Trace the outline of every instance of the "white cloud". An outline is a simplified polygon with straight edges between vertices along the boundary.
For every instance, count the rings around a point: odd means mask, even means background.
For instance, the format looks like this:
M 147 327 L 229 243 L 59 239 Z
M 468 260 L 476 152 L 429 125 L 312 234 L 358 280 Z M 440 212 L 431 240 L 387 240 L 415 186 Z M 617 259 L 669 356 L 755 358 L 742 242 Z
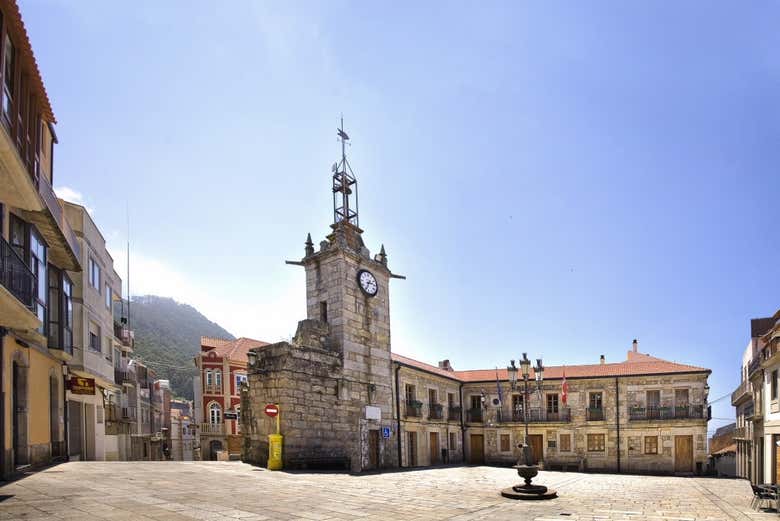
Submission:
M 94 216 L 94 209 L 87 205 L 82 193 L 72 188 L 66 186 L 54 188 L 57 197 L 69 202 L 83 206 L 91 216 Z
M 131 249 L 130 266 L 130 289 L 133 296 L 148 294 L 172 298 L 178 302 L 191 305 L 208 318 L 221 326 L 237 337 L 244 336 L 271 342 L 287 339 L 295 331 L 298 320 L 304 318 L 304 298 L 300 291 L 293 291 L 283 285 L 273 288 L 263 287 L 249 288 L 242 294 L 226 294 L 214 279 L 206 274 L 202 277 L 205 282 L 201 284 L 194 282 L 201 277 L 187 274 L 159 259 Z M 126 296 L 127 254 L 125 246 L 115 247 L 109 244 L 108 249 L 115 261 L 115 269 L 123 281 L 123 296 Z

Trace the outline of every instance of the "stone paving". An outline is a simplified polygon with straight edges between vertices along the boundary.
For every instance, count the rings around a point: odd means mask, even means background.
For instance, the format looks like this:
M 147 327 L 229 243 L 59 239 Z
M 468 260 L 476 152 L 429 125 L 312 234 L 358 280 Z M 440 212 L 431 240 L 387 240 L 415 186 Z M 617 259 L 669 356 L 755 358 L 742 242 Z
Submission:
M 499 490 L 518 481 L 513 470 L 487 467 L 452 467 L 358 476 L 330 473 L 299 473 L 271 472 L 237 462 L 72 462 L 46 469 L 0 488 L 0 495 L 11 496 L 0 503 L 0 520 L 90 519 L 131 520 L 356 520 L 527 520 L 546 521 L 577 520 L 600 521 L 777 520 L 775 512 L 754 512 L 750 507 L 751 492 L 747 481 L 704 478 L 652 477 L 554 472 L 540 472 L 539 481 L 558 490 L 560 498 L 544 502 L 518 502 L 500 497 Z

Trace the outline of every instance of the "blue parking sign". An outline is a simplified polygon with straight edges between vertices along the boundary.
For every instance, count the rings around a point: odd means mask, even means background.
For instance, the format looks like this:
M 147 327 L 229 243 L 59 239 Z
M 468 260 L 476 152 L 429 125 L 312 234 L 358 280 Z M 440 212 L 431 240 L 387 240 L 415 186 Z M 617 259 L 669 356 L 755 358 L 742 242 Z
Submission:
M 383 438 L 390 438 L 391 434 L 391 431 L 390 427 L 384 427 L 383 426 L 382 431 Z

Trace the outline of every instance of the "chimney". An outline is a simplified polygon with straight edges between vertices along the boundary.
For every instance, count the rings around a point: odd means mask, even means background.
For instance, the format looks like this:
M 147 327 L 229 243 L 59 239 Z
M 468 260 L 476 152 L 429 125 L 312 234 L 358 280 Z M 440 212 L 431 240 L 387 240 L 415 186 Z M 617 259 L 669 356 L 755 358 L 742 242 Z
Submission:
M 632 345 L 632 351 L 635 353 L 639 352 L 638 351 L 638 343 L 637 339 L 634 339 Z
M 603 365 L 606 363 L 605 356 L 606 355 L 602 355 L 604 354 L 600 355 L 600 364 Z
M 443 360 L 438 363 L 439 368 L 448 371 L 454 371 L 448 359 L 444 360 Z

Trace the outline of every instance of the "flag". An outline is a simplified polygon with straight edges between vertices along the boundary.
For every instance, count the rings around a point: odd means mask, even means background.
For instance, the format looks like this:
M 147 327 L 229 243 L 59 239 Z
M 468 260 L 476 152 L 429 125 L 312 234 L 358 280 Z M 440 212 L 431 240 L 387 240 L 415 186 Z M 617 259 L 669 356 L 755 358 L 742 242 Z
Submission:
M 568 385 L 566 381 L 565 368 L 564 369 L 563 373 L 562 388 L 562 402 L 565 406 L 567 404 L 568 394 Z

